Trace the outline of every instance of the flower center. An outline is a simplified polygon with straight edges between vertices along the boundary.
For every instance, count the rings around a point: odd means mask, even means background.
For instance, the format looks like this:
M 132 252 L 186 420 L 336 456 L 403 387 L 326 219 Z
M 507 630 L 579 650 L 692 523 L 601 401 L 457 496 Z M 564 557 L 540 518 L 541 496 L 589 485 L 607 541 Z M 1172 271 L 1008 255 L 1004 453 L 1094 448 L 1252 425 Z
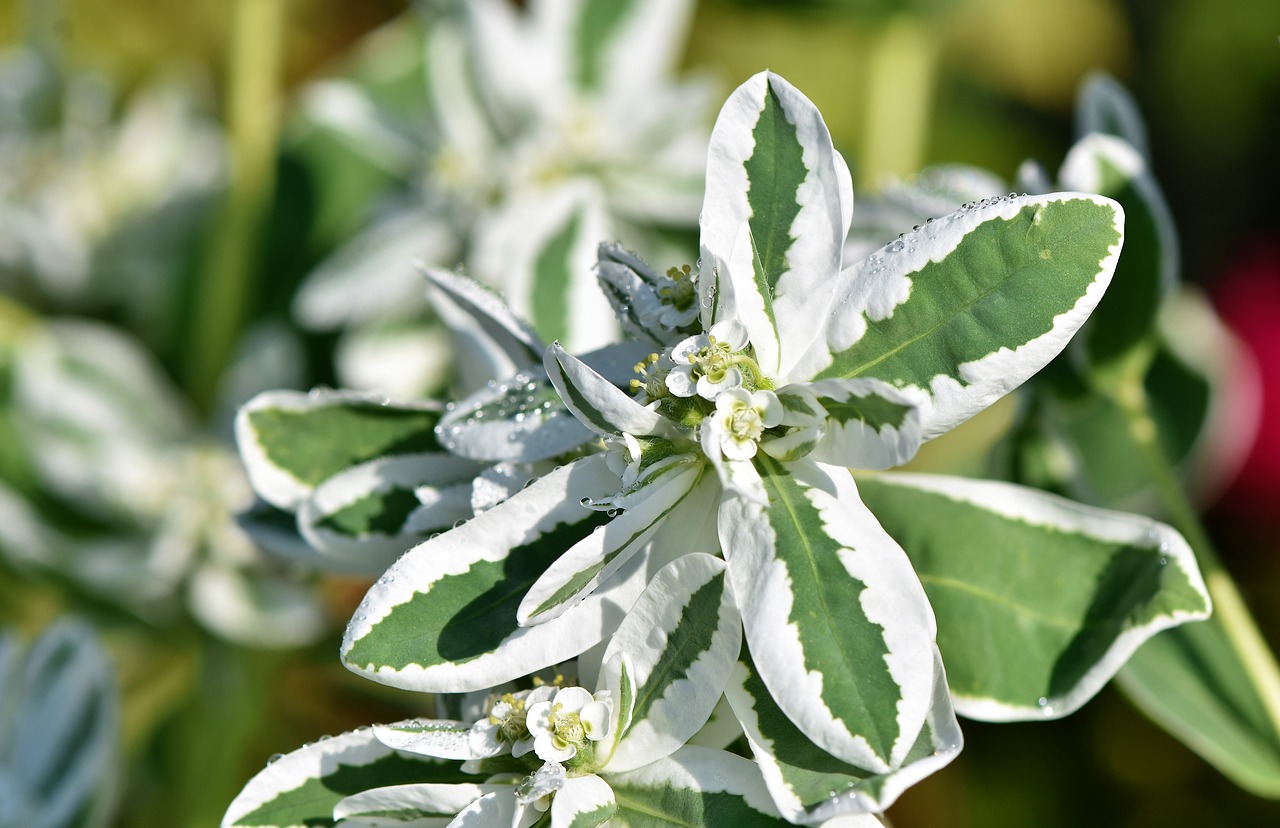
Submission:
M 692 307 L 696 299 L 696 283 L 691 271 L 691 266 L 686 264 L 679 268 L 673 267 L 668 269 L 666 274 L 672 283 L 659 288 L 657 292 L 664 302 L 682 312 Z
M 652 352 L 645 359 L 634 366 L 633 370 L 640 378 L 630 380 L 630 387 L 633 393 L 643 392 L 646 402 L 660 399 L 668 395 L 668 391 L 665 381 L 666 371 L 658 367 L 660 358 L 658 354 Z
M 490 723 L 498 727 L 498 733 L 501 740 L 514 743 L 528 737 L 527 718 L 524 699 L 515 697 L 512 693 L 506 693 L 492 706 L 488 719 Z

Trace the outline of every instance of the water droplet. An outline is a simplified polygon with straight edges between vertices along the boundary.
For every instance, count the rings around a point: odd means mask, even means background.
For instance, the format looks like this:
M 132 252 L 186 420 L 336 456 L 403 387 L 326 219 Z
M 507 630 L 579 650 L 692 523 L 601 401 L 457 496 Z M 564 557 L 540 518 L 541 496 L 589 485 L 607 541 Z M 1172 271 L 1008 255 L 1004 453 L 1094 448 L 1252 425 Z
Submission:
M 1167 558 L 1163 557 L 1162 556 L 1159 560 L 1159 565 L 1162 566 L 1166 566 L 1168 562 Z
M 271 765 L 285 758 L 285 754 L 281 753 L 276 753 L 269 757 L 266 764 Z
M 589 497 L 583 497 L 580 501 L 580 505 L 584 507 L 589 508 L 593 506 L 593 500 Z
M 606 511 L 607 517 L 612 518 L 617 517 L 620 511 L 616 508 L 612 508 Z
M 457 520 L 453 523 L 452 528 L 457 529 L 463 525 L 467 522 L 465 518 Z
M 1049 701 L 1046 697 L 1041 697 L 1037 700 L 1037 704 L 1041 707 L 1044 707 L 1048 705 Z

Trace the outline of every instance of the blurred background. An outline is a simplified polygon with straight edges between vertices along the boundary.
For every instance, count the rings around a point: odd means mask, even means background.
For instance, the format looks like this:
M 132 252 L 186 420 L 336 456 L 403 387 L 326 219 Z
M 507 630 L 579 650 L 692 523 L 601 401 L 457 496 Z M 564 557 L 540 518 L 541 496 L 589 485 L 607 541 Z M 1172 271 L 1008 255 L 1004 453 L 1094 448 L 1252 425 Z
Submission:
M 52 729 L 69 745 L 88 734 L 102 742 L 92 794 L 77 805 L 89 825 L 212 826 L 246 780 L 274 754 L 359 725 L 421 714 L 426 703 L 349 676 L 335 658 L 342 627 L 367 583 L 307 572 L 262 555 L 229 518 L 249 498 L 231 442 L 231 413 L 256 390 L 350 384 L 342 359 L 353 351 L 341 332 L 298 323 L 294 302 L 301 285 L 386 202 L 414 186 L 407 172 L 315 114 L 315 84 L 337 78 L 357 81 L 408 130 L 427 106 L 422 80 L 423 33 L 435 9 L 399 0 L 187 0 L 0 0 L 0 622 L 10 631 L 0 652 L 0 693 L 10 696 L 42 686 L 30 669 L 44 640 L 86 657 L 103 695 L 93 719 Z M 1261 427 L 1203 489 L 1201 507 L 1222 555 L 1270 642 L 1280 642 L 1280 222 L 1280 11 L 1273 0 L 778 0 L 700 0 L 679 53 L 683 72 L 707 79 L 715 100 L 764 67 L 782 74 L 818 104 L 851 168 L 859 198 L 932 164 L 972 163 L 1011 181 L 1024 158 L 1055 169 L 1072 143 L 1076 89 L 1091 71 L 1107 71 L 1131 91 L 1147 123 L 1150 157 L 1179 229 L 1184 280 L 1205 294 L 1254 359 L 1247 384 L 1261 404 Z M 964 722 L 967 746 L 956 763 L 910 790 L 888 813 L 895 826 L 1280 825 L 1280 803 L 1246 794 L 1145 718 L 1110 687 L 1078 714 L 1058 722 L 1008 725 Z M 990 474 L 980 449 L 994 448 L 1013 416 L 998 411 L 919 461 L 935 469 Z M 0 704 L 0 800 L 22 761 L 20 730 Z M 15 799 L 0 804 L 0 827 L 74 823 L 26 821 Z M 665 232 L 664 243 L 693 247 L 694 228 Z M 423 368 L 425 391 L 440 380 L 438 369 Z M 72 615 L 86 622 L 68 629 L 50 625 Z

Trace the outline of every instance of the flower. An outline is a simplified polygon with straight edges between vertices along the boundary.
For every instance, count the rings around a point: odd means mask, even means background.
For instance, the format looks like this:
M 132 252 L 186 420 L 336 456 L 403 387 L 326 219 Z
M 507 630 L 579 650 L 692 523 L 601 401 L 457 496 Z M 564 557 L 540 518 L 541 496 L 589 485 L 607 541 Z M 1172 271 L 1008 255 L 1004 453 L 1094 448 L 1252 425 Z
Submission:
M 606 690 L 594 696 L 581 687 L 568 687 L 557 690 L 552 698 L 530 705 L 528 709 L 528 730 L 534 741 L 534 750 L 540 758 L 548 762 L 568 762 L 579 757 L 580 752 L 586 754 L 590 742 L 599 742 L 609 734 L 611 707 Z
M 748 343 L 748 333 L 745 327 L 735 320 L 727 320 L 712 326 L 707 333 L 689 337 L 679 342 L 668 351 L 668 359 L 675 365 L 666 376 L 666 388 L 677 397 L 691 397 L 697 395 L 707 400 L 714 400 L 721 391 L 742 386 L 744 378 L 742 367 L 751 361 L 743 352 Z
M 711 457 L 717 450 L 725 457 L 731 460 L 750 460 L 756 453 L 758 444 L 766 429 L 779 425 L 782 420 L 783 408 L 776 394 L 767 390 L 751 392 L 739 387 L 726 389 L 715 398 L 716 409 L 709 419 L 709 427 L 704 430 L 710 437 L 710 448 L 704 448 Z

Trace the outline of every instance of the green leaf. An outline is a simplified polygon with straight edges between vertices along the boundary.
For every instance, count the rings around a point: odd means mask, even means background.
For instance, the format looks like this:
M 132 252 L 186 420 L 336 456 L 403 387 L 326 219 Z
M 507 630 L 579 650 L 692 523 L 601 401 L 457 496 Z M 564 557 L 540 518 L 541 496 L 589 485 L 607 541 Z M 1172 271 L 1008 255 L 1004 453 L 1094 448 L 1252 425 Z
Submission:
M 1112 276 L 1123 236 L 1123 215 L 1117 203 L 1098 196 L 1056 194 L 992 199 L 962 209 L 910 233 L 842 272 L 836 295 L 849 297 L 835 306 L 819 341 L 802 360 L 795 376 L 822 378 L 875 377 L 897 387 L 916 386 L 928 392 L 932 401 L 923 426 L 925 440 L 951 429 L 1030 377 L 1059 353 L 1096 305 Z
M 938 619 L 938 639 L 958 713 L 972 718 L 1000 721 L 1063 717 L 1082 706 L 1109 680 L 1141 643 L 1162 629 L 1207 617 L 1210 601 L 1188 545 L 1174 530 L 1149 519 L 1080 505 L 1042 492 L 1005 483 L 922 475 L 888 475 L 861 481 L 863 498 L 912 558 Z
M 426 825 L 447 825 L 455 816 L 482 796 L 498 791 L 511 791 L 511 785 L 477 784 L 464 784 L 411 783 L 385 786 L 359 792 L 340 800 L 333 809 L 333 817 L 343 826 L 353 826 L 386 828 L 404 823 L 416 828 Z
M 934 705 L 917 741 L 899 769 L 889 773 L 876 773 L 839 760 L 813 743 L 793 725 L 776 704 L 745 653 L 725 693 L 743 727 L 754 756 L 777 806 L 788 820 L 802 824 L 823 822 L 837 816 L 885 811 L 905 789 L 949 763 L 959 754 L 963 739 L 951 706 L 941 658 L 935 649 Z
M 433 433 L 444 407 L 431 401 L 390 403 L 374 396 L 347 392 L 318 390 L 313 392 L 271 391 L 257 395 L 238 411 L 235 426 L 237 443 L 253 488 L 263 499 L 277 507 L 291 511 L 322 482 L 338 472 L 366 461 L 394 455 L 430 453 L 446 454 Z
M 602 498 L 615 492 L 619 481 L 599 455 L 575 461 L 557 470 L 472 520 L 410 550 L 386 572 L 361 603 L 344 637 L 341 656 L 349 668 L 376 681 L 408 689 L 430 692 L 460 692 L 485 689 L 573 657 L 610 634 L 642 588 L 641 559 L 627 565 L 620 574 L 570 612 L 537 627 L 520 628 L 515 613 L 526 592 L 552 561 L 607 520 L 606 514 L 580 506 L 582 498 Z
M 641 4 L 636 0 L 585 0 L 577 4 L 582 11 L 574 29 L 574 43 L 576 47 L 577 78 L 578 84 L 583 90 L 594 91 L 601 87 L 607 67 L 606 63 L 612 43 L 625 29 L 627 18 L 636 14 L 635 8 Z
M 921 442 L 921 404 L 928 404 L 921 393 L 912 389 L 898 389 L 873 379 L 851 379 L 847 380 L 823 380 L 806 384 L 826 413 L 823 436 L 814 450 L 813 459 L 824 463 L 862 469 L 885 469 L 905 463 L 914 456 Z
M 1116 79 L 1106 73 L 1095 72 L 1088 75 L 1078 90 L 1075 113 L 1075 131 L 1078 139 L 1094 132 L 1121 138 L 1138 151 L 1145 157 L 1149 157 L 1147 130 L 1141 114 L 1130 94 Z
M 334 825 L 334 807 L 345 797 L 364 791 L 389 785 L 428 782 L 462 782 L 469 778 L 460 772 L 458 762 L 443 762 L 423 757 L 398 753 L 377 741 L 370 729 L 345 734 L 311 744 L 272 761 L 250 781 L 230 805 L 221 824 L 222 828 L 324 828 Z
M 1157 635 L 1139 649 L 1117 675 L 1117 682 L 1144 712 L 1242 788 L 1260 796 L 1280 800 L 1280 737 L 1253 680 L 1216 615 L 1203 623 L 1168 630 Z
M 602 436 L 616 435 L 626 433 L 635 436 L 668 436 L 675 431 L 670 422 L 657 412 L 638 403 L 585 363 L 570 354 L 557 343 L 552 343 L 543 358 L 547 373 L 566 406 L 583 423 Z
M 751 653 L 776 703 L 806 736 L 839 759 L 881 773 L 899 766 L 914 745 L 929 713 L 933 694 L 933 617 L 921 586 L 903 552 L 862 503 L 846 470 L 803 461 L 784 464 L 756 455 L 760 487 L 748 497 L 729 495 L 721 506 L 719 520 L 721 538 Z

